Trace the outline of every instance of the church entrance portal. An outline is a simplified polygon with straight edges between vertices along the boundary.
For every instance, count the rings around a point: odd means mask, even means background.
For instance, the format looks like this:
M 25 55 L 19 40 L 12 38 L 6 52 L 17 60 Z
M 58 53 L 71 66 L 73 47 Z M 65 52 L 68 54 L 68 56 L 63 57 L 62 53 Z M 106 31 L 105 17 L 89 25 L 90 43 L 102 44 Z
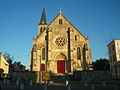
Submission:
M 63 60 L 58 60 L 57 63 L 57 69 L 58 73 L 65 73 L 65 61 Z
M 41 71 L 45 71 L 45 64 L 41 64 Z
M 66 67 L 66 63 L 65 65 L 66 58 L 65 54 L 61 53 L 60 53 L 56 55 L 56 63 L 57 67 L 56 70 L 57 68 L 57 73 L 65 73 Z

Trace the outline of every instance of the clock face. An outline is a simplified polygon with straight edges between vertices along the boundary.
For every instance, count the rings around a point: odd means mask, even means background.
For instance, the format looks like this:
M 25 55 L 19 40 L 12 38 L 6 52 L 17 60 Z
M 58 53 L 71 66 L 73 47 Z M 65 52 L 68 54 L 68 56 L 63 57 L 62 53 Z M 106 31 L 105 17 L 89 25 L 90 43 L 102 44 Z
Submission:
M 67 41 L 66 37 L 62 36 L 60 36 L 56 38 L 55 42 L 56 46 L 60 47 L 64 46 L 67 42 Z

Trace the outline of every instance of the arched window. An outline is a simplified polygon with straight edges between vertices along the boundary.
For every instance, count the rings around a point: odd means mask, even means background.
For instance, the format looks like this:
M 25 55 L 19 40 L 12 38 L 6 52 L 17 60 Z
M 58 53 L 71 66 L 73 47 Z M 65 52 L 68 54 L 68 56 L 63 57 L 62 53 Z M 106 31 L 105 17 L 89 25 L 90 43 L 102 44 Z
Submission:
M 77 40 L 77 35 L 75 35 L 75 40 Z
M 42 60 L 45 60 L 45 48 L 43 48 L 42 51 Z
M 44 29 L 45 31 L 45 26 Z
M 77 59 L 79 59 L 80 61 L 81 57 L 80 46 L 79 48 L 78 46 L 77 51 Z
M 59 19 L 59 24 L 62 24 L 62 19 Z
M 42 26 L 40 29 L 40 32 L 42 32 Z

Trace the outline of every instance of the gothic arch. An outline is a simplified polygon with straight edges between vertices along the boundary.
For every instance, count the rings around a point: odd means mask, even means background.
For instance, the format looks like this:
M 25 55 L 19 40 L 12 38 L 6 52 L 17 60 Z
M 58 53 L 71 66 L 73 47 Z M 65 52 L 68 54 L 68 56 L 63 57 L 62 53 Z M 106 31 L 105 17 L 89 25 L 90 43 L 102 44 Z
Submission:
M 65 54 L 63 53 L 57 53 L 55 56 L 55 61 L 58 60 L 66 60 L 67 58 Z
M 66 65 L 66 61 L 65 63 L 66 58 L 65 54 L 61 53 L 60 53 L 56 54 L 55 60 L 56 62 L 57 67 L 56 65 L 57 73 L 65 73 Z

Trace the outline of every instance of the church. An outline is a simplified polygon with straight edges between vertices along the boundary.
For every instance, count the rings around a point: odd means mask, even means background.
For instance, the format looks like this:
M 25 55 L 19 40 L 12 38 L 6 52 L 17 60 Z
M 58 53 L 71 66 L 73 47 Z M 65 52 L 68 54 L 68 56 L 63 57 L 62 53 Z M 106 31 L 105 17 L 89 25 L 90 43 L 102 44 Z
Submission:
M 45 8 L 43 8 L 43 9 L 39 24 L 38 25 L 38 34 L 36 38 L 33 38 L 33 47 L 31 51 L 30 70 L 32 71 L 41 72 L 46 71 L 50 72 L 54 74 L 62 74 L 71 73 L 71 74 L 75 71 L 92 70 L 92 59 L 91 50 L 89 46 L 89 39 L 84 36 L 63 14 L 61 8 L 59 14 L 54 18 L 50 24 L 47 24 Z

